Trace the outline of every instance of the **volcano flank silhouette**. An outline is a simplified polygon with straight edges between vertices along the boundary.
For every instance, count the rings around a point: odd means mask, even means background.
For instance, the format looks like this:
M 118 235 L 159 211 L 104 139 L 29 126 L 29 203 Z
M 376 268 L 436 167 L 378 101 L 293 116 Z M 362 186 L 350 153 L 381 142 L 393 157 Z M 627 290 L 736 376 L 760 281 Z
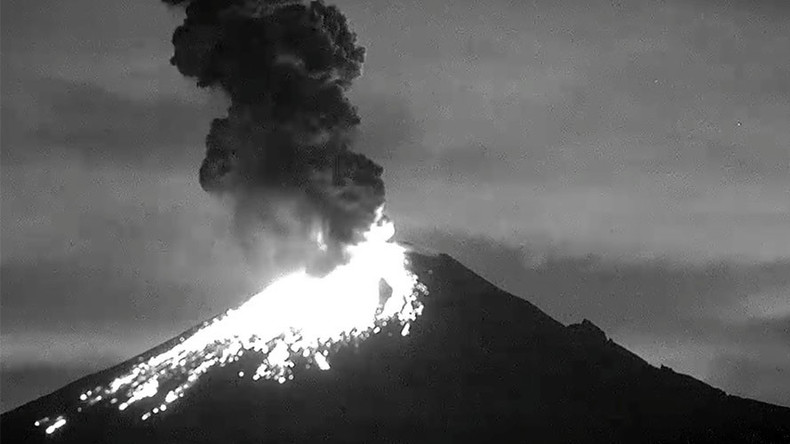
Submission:
M 68 417 L 68 424 L 48 437 L 34 422 L 39 418 L 72 408 L 85 388 L 105 383 L 141 358 L 154 354 L 178 341 L 178 337 L 126 363 L 85 378 L 1 416 L 2 443 L 150 443 L 383 442 L 403 443 L 414 442 L 659 443 L 790 443 L 790 409 L 736 397 L 666 368 L 655 368 L 605 337 L 605 333 L 588 321 L 565 327 L 526 301 L 501 291 L 446 255 L 410 254 L 411 268 L 431 291 L 423 299 L 424 313 L 413 323 L 410 336 L 401 337 L 399 327 L 384 330 L 354 346 L 343 347 L 331 357 L 330 371 L 296 366 L 293 380 L 286 383 L 237 377 L 240 371 L 252 372 L 256 363 L 245 359 L 211 371 L 166 411 L 142 422 L 135 406 L 123 412 L 112 406 L 98 405 Z

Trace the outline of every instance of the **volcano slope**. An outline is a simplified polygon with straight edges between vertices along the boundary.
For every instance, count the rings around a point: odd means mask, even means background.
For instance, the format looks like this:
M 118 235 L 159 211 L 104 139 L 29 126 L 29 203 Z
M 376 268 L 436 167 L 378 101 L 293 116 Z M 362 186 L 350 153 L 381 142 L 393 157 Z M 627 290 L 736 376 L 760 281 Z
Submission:
M 127 363 L 90 376 L 1 416 L 2 443 L 45 442 L 92 443 L 224 443 L 299 442 L 405 442 L 668 443 L 790 443 L 790 409 L 736 397 L 666 368 L 656 368 L 606 338 L 605 334 L 588 321 L 565 327 L 528 302 L 501 291 L 448 256 L 411 253 L 412 268 L 431 291 L 423 299 L 424 311 L 405 338 L 400 335 L 400 326 L 387 329 L 355 346 L 343 347 L 331 357 L 331 370 L 296 367 L 294 380 L 283 384 L 237 377 L 240 370 L 253 371 L 255 363 L 247 359 L 211 371 L 165 412 L 141 422 L 137 406 L 122 412 L 111 406 L 95 406 L 68 417 L 68 424 L 48 437 L 33 422 L 73 406 L 83 390 L 114 377 Z M 148 356 L 172 345 L 167 342 L 141 356 Z

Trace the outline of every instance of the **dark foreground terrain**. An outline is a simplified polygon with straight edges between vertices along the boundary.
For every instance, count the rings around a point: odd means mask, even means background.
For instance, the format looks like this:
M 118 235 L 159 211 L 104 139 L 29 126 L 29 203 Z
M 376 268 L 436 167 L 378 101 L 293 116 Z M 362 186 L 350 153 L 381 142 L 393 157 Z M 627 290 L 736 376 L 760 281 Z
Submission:
M 411 255 L 414 270 L 431 291 L 423 301 L 426 308 L 406 338 L 400 336 L 398 328 L 372 337 L 355 347 L 345 348 L 332 358 L 332 370 L 298 369 L 295 380 L 282 385 L 275 382 L 237 378 L 238 371 L 253 365 L 245 360 L 205 375 L 189 393 L 165 412 L 142 423 L 134 406 L 123 413 L 114 408 L 96 407 L 69 417 L 67 426 L 48 437 L 33 421 L 73 406 L 81 391 L 108 379 L 124 365 L 87 377 L 0 417 L 2 443 L 66 442 L 71 443 L 169 443 L 356 442 L 427 443 L 454 442 L 609 443 L 790 443 L 790 409 L 730 396 L 699 381 L 666 368 L 656 368 L 606 338 L 605 334 L 588 321 L 565 327 L 528 302 L 501 291 L 448 256 Z

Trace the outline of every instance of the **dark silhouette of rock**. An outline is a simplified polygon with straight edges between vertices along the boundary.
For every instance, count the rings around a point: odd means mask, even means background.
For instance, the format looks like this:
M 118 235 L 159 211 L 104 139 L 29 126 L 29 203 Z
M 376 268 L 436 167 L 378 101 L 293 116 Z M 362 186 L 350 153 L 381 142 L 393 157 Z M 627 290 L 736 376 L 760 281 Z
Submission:
M 137 444 L 168 443 L 357 442 L 426 443 L 453 442 L 616 443 L 790 443 L 790 409 L 731 396 L 690 377 L 654 367 L 611 341 L 590 321 L 565 327 L 525 300 L 503 292 L 446 255 L 411 255 L 413 268 L 430 290 L 423 314 L 413 325 L 409 336 L 401 338 L 399 328 L 387 329 L 356 346 L 343 348 L 333 356 L 331 370 L 296 368 L 294 380 L 285 384 L 237 378 L 238 371 L 254 365 L 248 358 L 209 373 L 167 411 L 142 423 L 132 407 L 125 412 L 98 406 L 69 417 L 67 426 L 47 438 L 33 421 L 73 405 L 83 389 L 116 374 L 122 366 L 85 378 L 2 416 L 2 442 L 132 443 Z
M 574 333 L 582 337 L 586 337 L 593 341 L 604 342 L 608 340 L 604 331 L 587 319 L 585 319 L 580 323 L 576 324 L 572 324 L 566 327 Z

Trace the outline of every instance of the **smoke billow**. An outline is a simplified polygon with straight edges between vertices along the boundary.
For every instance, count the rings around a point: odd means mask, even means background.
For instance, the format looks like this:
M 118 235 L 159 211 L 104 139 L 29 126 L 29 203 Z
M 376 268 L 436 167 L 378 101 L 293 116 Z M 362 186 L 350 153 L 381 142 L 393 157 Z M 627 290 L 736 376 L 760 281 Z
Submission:
M 303 262 L 319 249 L 325 261 L 336 263 L 341 260 L 342 246 L 359 241 L 363 232 L 374 221 L 376 209 L 385 202 L 381 167 L 366 157 L 348 150 L 353 132 L 360 121 L 356 109 L 344 95 L 352 81 L 361 74 L 364 53 L 339 10 L 320 1 L 305 2 L 289 0 L 162 0 L 171 5 L 185 6 L 186 18 L 173 34 L 174 55 L 171 61 L 183 75 L 196 79 L 198 86 L 220 88 L 230 99 L 228 116 L 213 120 L 206 142 L 207 151 L 199 172 L 200 183 L 205 191 L 231 197 L 235 203 L 237 230 L 250 251 L 263 243 L 266 250 L 278 254 L 278 260 Z

